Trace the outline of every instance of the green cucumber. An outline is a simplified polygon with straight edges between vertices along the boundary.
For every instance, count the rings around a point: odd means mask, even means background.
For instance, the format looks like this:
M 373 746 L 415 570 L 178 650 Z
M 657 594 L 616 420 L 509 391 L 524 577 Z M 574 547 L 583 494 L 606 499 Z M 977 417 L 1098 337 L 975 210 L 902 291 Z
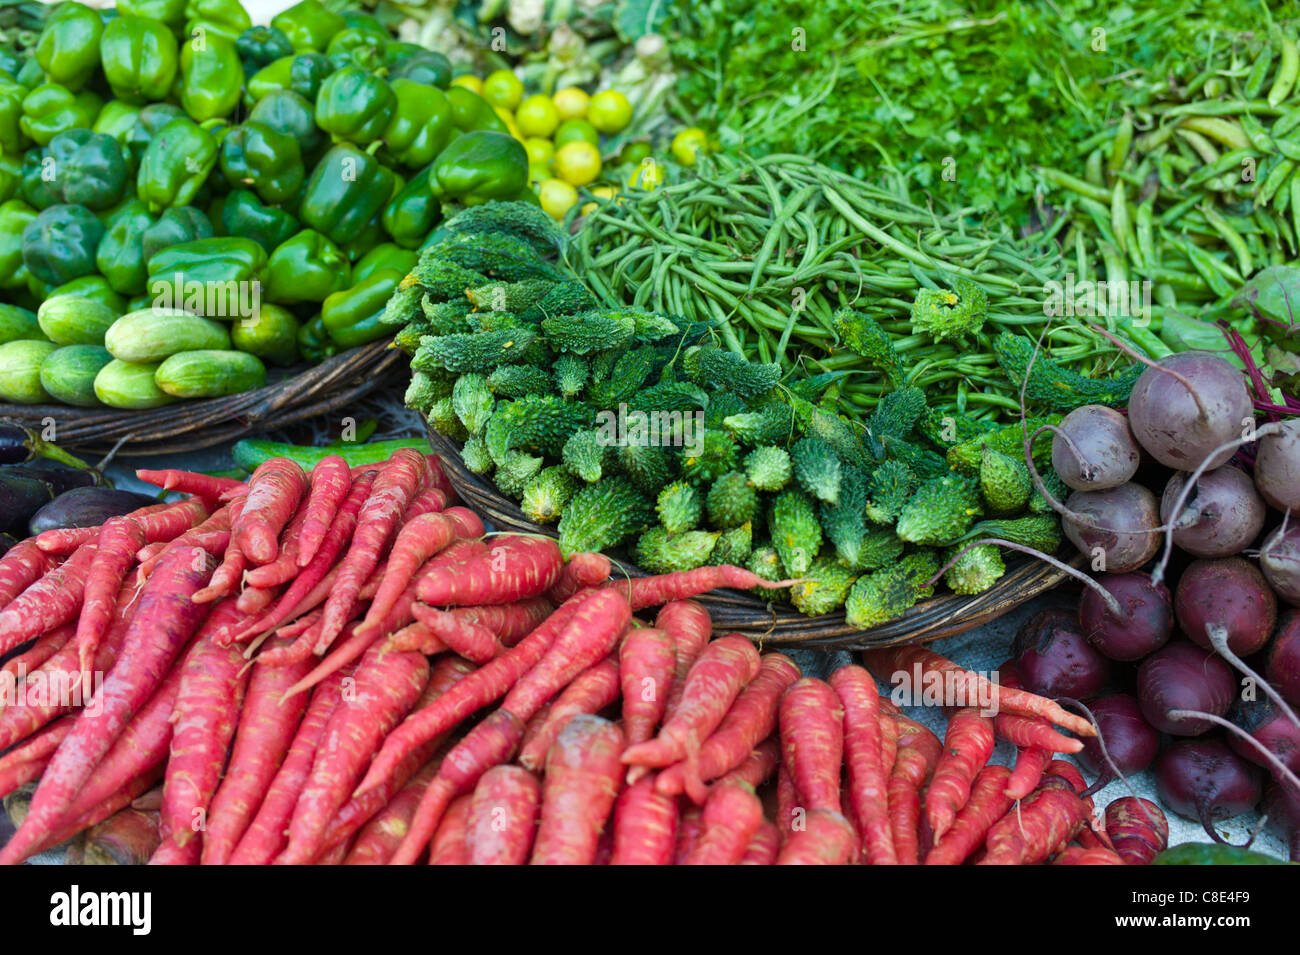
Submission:
M 255 355 L 274 366 L 290 366 L 298 360 L 297 337 L 300 324 L 291 312 L 282 307 L 264 302 L 255 317 L 236 320 L 230 327 L 230 337 L 236 349 Z
M 97 398 L 104 404 L 114 408 L 135 410 L 153 408 L 172 403 L 177 399 L 158 388 L 153 377 L 159 365 L 153 363 L 143 364 L 130 363 L 115 359 L 102 368 L 94 380 L 94 391 Z
M 241 351 L 209 349 L 186 351 L 170 356 L 159 365 L 155 374 L 155 382 L 165 393 L 182 398 L 213 398 L 237 394 L 265 386 L 267 375 L 265 365 L 255 356 Z
M 107 331 L 121 315 L 112 306 L 94 299 L 74 294 L 59 294 L 46 299 L 38 309 L 38 321 L 42 330 L 51 341 L 60 345 L 102 345 Z
M 94 383 L 99 372 L 114 359 L 105 347 L 94 345 L 70 345 L 61 347 L 44 360 L 40 369 L 40 381 L 45 390 L 54 398 L 62 403 L 78 407 L 100 407 L 101 403 L 95 394 Z
M 118 319 L 105 335 L 104 344 L 115 359 L 135 363 L 160 362 L 180 352 L 211 349 L 225 350 L 231 348 L 231 337 L 225 325 L 181 309 L 151 308 L 131 312 Z
M 277 457 L 284 457 L 292 460 L 308 471 L 327 456 L 338 454 L 352 467 L 381 463 L 386 460 L 399 449 L 413 448 L 429 454 L 431 450 L 427 440 L 422 438 L 407 438 L 364 443 L 347 443 L 325 447 L 304 446 L 264 440 L 240 440 L 233 446 L 233 457 L 236 465 L 250 473 L 267 460 Z
M 47 337 L 40 327 L 36 313 L 15 305 L 0 304 L 0 344 L 21 340 L 46 341 Z
M 42 387 L 40 374 L 41 364 L 59 347 L 52 342 L 20 340 L 0 345 L 0 401 L 22 404 L 42 404 L 51 401 L 49 393 Z

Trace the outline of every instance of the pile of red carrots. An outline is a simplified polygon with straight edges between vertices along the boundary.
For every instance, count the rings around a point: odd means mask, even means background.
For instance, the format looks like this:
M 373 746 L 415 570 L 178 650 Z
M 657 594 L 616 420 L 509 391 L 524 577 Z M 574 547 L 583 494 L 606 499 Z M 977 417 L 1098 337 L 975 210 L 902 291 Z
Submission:
M 943 742 L 881 698 L 870 671 L 846 666 L 826 682 L 805 677 L 785 654 L 759 652 L 740 635 L 714 636 L 708 612 L 691 598 L 718 587 L 778 586 L 730 565 L 631 580 L 613 578 L 607 557 L 579 553 L 566 563 L 549 538 L 485 533 L 481 520 L 456 500 L 435 459 L 407 449 L 380 465 L 355 468 L 332 456 L 307 473 L 285 458 L 267 461 L 245 483 L 179 471 L 139 472 L 142 478 L 184 496 L 87 529 L 50 531 L 21 543 L 0 559 L 0 655 L 21 648 L 0 673 L 12 691 L 0 715 L 0 795 L 23 796 L 21 825 L 0 852 L 0 863 L 14 864 L 87 831 L 106 856 L 159 864 L 513 864 L 962 863 L 1108 862 L 1140 861 L 1150 810 L 1127 807 L 1122 847 L 1095 816 L 1076 770 L 1052 757 L 1080 744 L 1052 727 L 1091 734 L 1090 724 L 1025 690 L 997 686 L 999 717 L 955 711 Z M 931 652 L 912 647 L 867 655 L 877 677 L 920 664 L 980 680 Z M 1022 746 L 1016 769 L 987 765 L 996 732 Z

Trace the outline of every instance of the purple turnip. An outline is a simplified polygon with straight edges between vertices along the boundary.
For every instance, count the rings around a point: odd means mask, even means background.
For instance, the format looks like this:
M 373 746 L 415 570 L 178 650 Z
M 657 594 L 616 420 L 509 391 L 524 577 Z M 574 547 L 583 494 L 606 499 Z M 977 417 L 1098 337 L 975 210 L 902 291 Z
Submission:
M 1191 470 L 1208 459 L 1208 468 L 1218 468 L 1232 457 L 1232 451 L 1219 451 L 1220 447 L 1238 437 L 1253 418 L 1253 406 L 1244 375 L 1222 357 L 1205 351 L 1187 351 L 1167 356 L 1143 372 L 1135 384 L 1129 399 L 1129 426 L 1138 443 L 1159 462 L 1177 470 Z
M 1104 687 L 1109 675 L 1109 661 L 1095 650 L 1087 641 L 1075 615 L 1065 610 L 1051 609 L 1032 614 L 1020 627 L 1013 642 L 1016 669 L 1026 690 L 1053 699 L 1063 698 L 1086 699 L 1096 696 Z
M 1080 600 L 1079 615 L 1080 624 L 1087 639 L 1099 652 L 1111 660 L 1131 662 L 1139 660 L 1163 646 L 1169 638 L 1173 623 L 1172 597 L 1165 585 L 1152 583 L 1146 574 L 1105 574 L 1098 577 L 1097 583 L 1118 602 L 1119 613 L 1114 612 L 1093 588 L 1086 589 Z
M 1084 795 L 1090 795 L 1119 777 L 1141 772 L 1148 768 L 1159 751 L 1160 733 L 1146 721 L 1136 698 L 1128 694 L 1121 693 L 1103 696 L 1087 706 L 1098 729 L 1098 736 L 1084 739 L 1078 758 L 1086 770 L 1100 775 Z
M 1208 835 L 1218 843 L 1226 842 L 1214 829 L 1214 824 L 1251 811 L 1258 804 L 1261 794 L 1260 772 L 1218 739 L 1176 740 L 1160 754 L 1155 767 L 1157 790 L 1162 803 L 1179 815 L 1200 821 Z
M 1269 504 L 1284 512 L 1290 510 L 1300 513 L 1300 419 L 1291 419 L 1281 423 L 1276 433 L 1261 437 L 1255 459 L 1255 483 L 1260 493 Z
M 1188 475 L 1178 472 L 1169 480 L 1162 496 L 1160 514 L 1162 521 L 1174 523 L 1173 542 L 1184 551 L 1201 558 L 1226 557 L 1239 553 L 1255 540 L 1263 526 L 1267 509 L 1249 476 L 1233 466 L 1224 466 L 1204 474 L 1199 478 L 1177 520 L 1173 520 L 1173 506 L 1183 489 Z
M 1281 615 L 1278 628 L 1271 647 L 1265 669 L 1265 675 L 1269 684 L 1291 705 L 1300 707 L 1300 611 L 1288 610 Z
M 1212 646 L 1208 628 L 1216 625 L 1225 629 L 1229 648 L 1239 656 L 1247 656 L 1256 652 L 1266 644 L 1273 631 L 1277 615 L 1276 598 L 1258 568 L 1240 557 L 1193 561 L 1183 572 L 1174 595 L 1175 616 L 1181 629 L 1196 645 L 1207 648 Z
M 1103 491 L 1076 491 L 1067 498 L 1062 522 L 1064 534 L 1084 555 L 1099 561 L 1101 565 L 1093 568 L 1113 573 L 1126 573 L 1137 569 L 1154 556 L 1160 545 L 1159 522 L 1155 497 L 1147 488 L 1132 482 Z
M 1284 520 L 1283 524 L 1268 536 L 1260 550 L 1259 557 L 1260 568 L 1267 581 L 1279 597 L 1293 605 L 1300 606 L 1300 523 L 1294 523 Z
M 1237 684 L 1230 667 L 1217 655 L 1187 642 L 1177 641 L 1168 644 L 1143 661 L 1137 673 L 1137 695 L 1143 716 L 1156 729 L 1177 736 L 1197 736 L 1211 729 L 1210 721 L 1202 719 L 1179 719 L 1169 715 L 1171 711 L 1190 710 L 1207 712 L 1221 717 L 1228 712 L 1236 696 Z
M 1128 426 L 1127 420 L 1119 411 L 1100 405 L 1086 405 L 1072 410 L 1053 430 L 1052 464 L 1062 481 L 1073 490 L 1082 491 L 1106 490 L 1127 483 L 1135 474 L 1140 461 L 1140 452 Z

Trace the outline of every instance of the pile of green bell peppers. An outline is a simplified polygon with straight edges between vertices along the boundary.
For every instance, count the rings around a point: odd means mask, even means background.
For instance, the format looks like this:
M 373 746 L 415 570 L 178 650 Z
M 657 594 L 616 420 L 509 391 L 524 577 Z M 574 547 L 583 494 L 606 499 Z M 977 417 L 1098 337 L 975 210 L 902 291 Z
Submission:
M 280 364 L 315 360 L 385 336 L 377 317 L 449 206 L 520 197 L 527 191 L 528 159 L 488 102 L 451 81 L 451 64 L 440 54 L 395 38 L 375 16 L 361 10 L 338 12 L 316 0 L 303 0 L 256 27 L 239 0 L 121 0 L 108 12 L 70 0 L 50 9 L 36 43 L 24 51 L 0 47 L 0 303 L 35 309 L 55 289 L 101 290 L 129 308 L 149 304 L 156 287 L 175 280 L 258 282 L 267 313 L 242 327 L 235 345 Z

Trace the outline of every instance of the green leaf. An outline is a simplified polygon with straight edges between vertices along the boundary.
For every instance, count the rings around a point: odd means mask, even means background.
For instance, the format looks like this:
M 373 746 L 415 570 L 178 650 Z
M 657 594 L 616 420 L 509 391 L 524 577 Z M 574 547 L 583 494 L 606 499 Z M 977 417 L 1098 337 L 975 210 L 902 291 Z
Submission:
M 668 0 L 621 0 L 617 5 L 614 20 L 614 27 L 623 42 L 632 43 L 644 35 L 660 32 L 668 13 Z

